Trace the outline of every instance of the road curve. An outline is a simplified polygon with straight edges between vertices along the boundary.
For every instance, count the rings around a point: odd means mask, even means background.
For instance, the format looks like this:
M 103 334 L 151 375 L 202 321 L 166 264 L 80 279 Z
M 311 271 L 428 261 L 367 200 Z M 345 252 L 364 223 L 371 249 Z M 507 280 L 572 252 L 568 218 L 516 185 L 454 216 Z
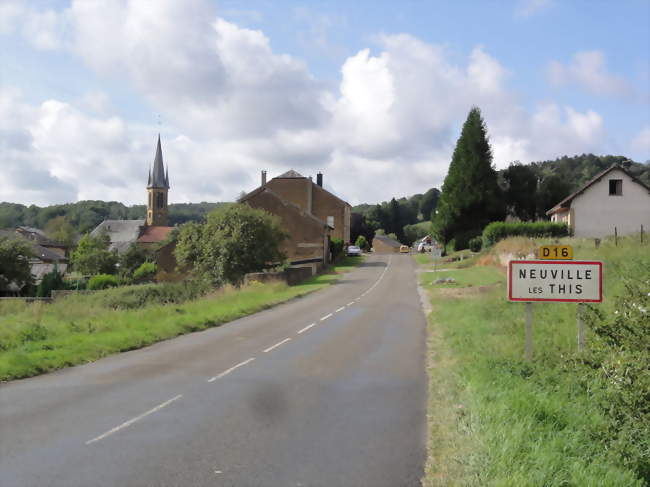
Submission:
M 330 288 L 216 328 L 187 335 L 142 349 L 42 376 L 0 385 L 0 483 L 3 487 L 44 486 L 86 487 L 99 486 L 378 486 L 395 487 L 420 485 L 425 458 L 426 428 L 425 321 L 420 305 L 412 260 L 408 255 L 373 256 Z

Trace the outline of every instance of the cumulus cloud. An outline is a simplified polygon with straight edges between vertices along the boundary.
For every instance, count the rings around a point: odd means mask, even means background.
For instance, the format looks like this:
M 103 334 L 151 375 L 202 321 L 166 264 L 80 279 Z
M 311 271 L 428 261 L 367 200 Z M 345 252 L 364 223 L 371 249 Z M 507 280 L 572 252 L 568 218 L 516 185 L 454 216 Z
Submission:
M 552 85 L 559 86 L 574 84 L 592 93 L 599 95 L 607 95 L 622 96 L 631 95 L 632 87 L 621 77 L 607 71 L 604 53 L 598 50 L 591 51 L 582 51 L 575 54 L 571 63 L 565 65 L 556 60 L 550 62 L 547 69 L 547 78 Z
M 553 0 L 519 0 L 516 5 L 515 10 L 515 17 L 520 18 L 528 18 L 533 16 L 539 13 L 548 8 L 553 4 Z
M 302 61 L 273 51 L 263 32 L 244 28 L 218 17 L 211 3 L 198 0 L 145 2 L 85 0 L 73 3 L 64 16 L 69 29 L 62 44 L 102 76 L 112 77 L 128 84 L 167 120 L 163 141 L 164 160 L 170 171 L 170 202 L 231 200 L 257 185 L 261 168 L 274 177 L 292 167 L 307 176 L 323 170 L 326 186 L 352 203 L 379 201 L 426 190 L 442 183 L 463 121 L 473 104 L 482 108 L 492 142 L 496 166 L 503 167 L 513 160 L 529 161 L 601 149 L 605 131 L 602 116 L 591 110 L 580 112 L 571 107 L 545 103 L 531 112 L 524 109 L 508 85 L 510 71 L 482 46 L 476 46 L 466 58 L 457 58 L 443 47 L 426 43 L 408 34 L 379 36 L 376 45 L 353 54 L 342 63 L 340 84 L 334 88 L 314 78 Z M 0 185 L 0 199 L 41 203 L 82 199 L 114 199 L 130 203 L 144 203 L 146 172 L 153 158 L 156 130 L 111 114 L 111 101 L 106 93 L 92 90 L 75 100 L 47 100 L 37 105 L 26 103 L 14 92 L 0 104 L 0 129 L 9 154 L 9 176 Z
M 640 154 L 646 160 L 650 159 L 650 125 L 642 128 L 636 136 L 632 140 L 631 145 L 632 149 Z

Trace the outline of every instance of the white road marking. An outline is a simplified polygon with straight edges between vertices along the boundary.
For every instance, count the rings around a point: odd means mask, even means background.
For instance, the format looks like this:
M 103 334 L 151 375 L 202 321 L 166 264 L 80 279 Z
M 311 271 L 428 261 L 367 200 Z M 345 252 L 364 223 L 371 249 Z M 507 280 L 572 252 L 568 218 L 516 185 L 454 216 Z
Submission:
M 97 437 L 90 440 L 85 443 L 87 445 L 103 439 L 112 434 L 120 430 L 129 426 L 139 420 L 163 408 L 173 402 L 184 396 L 180 394 L 166 401 L 144 413 L 136 417 L 131 419 L 120 425 L 108 431 Z
M 369 293 L 380 283 L 384 276 L 386 272 L 390 266 L 392 260 L 392 256 L 390 256 L 388 262 L 387 266 L 384 269 L 382 273 L 376 282 L 368 289 L 357 298 L 356 297 L 355 301 L 358 301 Z
M 291 338 L 286 338 L 280 342 L 268 348 L 263 351 L 265 353 L 267 353 L 278 347 L 283 344 L 291 340 Z
M 354 304 L 354 301 L 352 301 L 350 302 L 345 306 L 350 306 Z
M 306 331 L 315 326 L 316 326 L 316 323 L 313 323 L 309 325 L 302 329 L 297 332 L 299 334 L 301 334 Z
M 255 360 L 255 357 L 247 359 L 247 360 L 240 363 L 213 377 L 208 380 L 208 382 L 213 382 L 216 380 L 221 378 L 230 373 L 236 369 L 249 363 Z
M 216 474 L 220 474 L 223 472 L 220 470 L 215 470 L 214 473 Z
M 334 312 L 338 312 L 336 313 L 343 311 L 345 308 L 345 306 L 339 308 Z
M 332 315 L 332 313 L 329 314 L 321 318 L 320 317 L 320 321 L 323 321 L 331 317 Z

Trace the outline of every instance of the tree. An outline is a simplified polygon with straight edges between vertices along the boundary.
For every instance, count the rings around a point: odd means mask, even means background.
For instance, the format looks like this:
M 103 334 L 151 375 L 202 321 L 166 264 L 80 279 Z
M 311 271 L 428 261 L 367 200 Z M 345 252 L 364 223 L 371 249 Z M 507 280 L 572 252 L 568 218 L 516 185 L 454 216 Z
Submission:
M 106 274 L 115 274 L 118 260 L 117 252 L 109 251 L 110 240 L 107 235 L 93 236 L 86 234 L 80 240 L 76 249 L 72 252 L 71 261 L 75 269 L 85 275 Z
M 133 276 L 133 273 L 144 263 L 153 259 L 152 254 L 134 242 L 119 257 L 119 273 L 121 277 Z
M 570 194 L 571 189 L 570 184 L 567 180 L 559 175 L 554 174 L 543 179 L 540 184 L 538 189 L 537 204 L 537 213 L 539 217 L 546 217 L 545 212 L 549 210 L 563 199 Z
M 430 220 L 432 217 L 432 213 L 435 209 L 437 205 L 440 195 L 440 191 L 436 188 L 432 188 L 426 192 L 420 202 L 419 210 L 424 220 Z
M 367 250 L 368 246 L 368 242 L 365 236 L 361 235 L 359 235 L 355 241 L 355 245 L 364 250 Z
M 197 275 L 206 279 L 216 286 L 228 283 L 239 284 L 246 273 L 258 271 L 283 261 L 285 257 L 279 248 L 286 236 L 281 227 L 279 218 L 264 211 L 244 204 L 233 204 L 218 208 L 209 214 L 205 224 L 191 223 L 181 226 L 175 251 L 176 258 L 179 265 L 191 267 Z
M 497 182 L 497 174 L 492 164 L 492 152 L 488 140 L 486 127 L 478 107 L 473 107 L 468 114 L 455 148 L 437 207 L 438 211 L 433 220 L 433 230 L 440 241 L 447 242 L 455 237 L 457 247 L 466 248 L 470 238 L 477 236 L 489 222 L 505 219 L 505 205 L 502 193 Z
M 47 235 L 54 240 L 62 243 L 68 247 L 72 247 L 76 234 L 74 228 L 70 222 L 63 216 L 57 216 L 47 222 L 44 229 Z
M 502 171 L 502 175 L 506 184 L 505 197 L 508 212 L 523 221 L 530 221 L 535 220 L 536 216 L 537 182 L 537 174 L 532 166 L 524 165 L 517 161 L 511 164 L 506 170 Z
M 55 262 L 54 267 L 51 272 L 44 275 L 40 283 L 37 287 L 36 292 L 36 296 L 41 297 L 51 297 L 51 291 L 54 290 L 62 289 L 64 286 L 63 278 L 59 272 L 58 267 Z
M 390 233 L 394 233 L 399 241 L 403 240 L 403 226 L 402 211 L 400 205 L 395 198 L 392 198 L 388 206 L 388 210 L 387 215 L 388 224 L 385 228 L 386 231 Z
M 14 283 L 21 289 L 28 284 L 32 284 L 33 280 L 31 273 L 31 267 L 29 263 L 29 258 L 33 255 L 31 245 L 26 241 L 20 238 L 14 237 L 0 237 L 0 289 L 6 289 L 10 283 Z

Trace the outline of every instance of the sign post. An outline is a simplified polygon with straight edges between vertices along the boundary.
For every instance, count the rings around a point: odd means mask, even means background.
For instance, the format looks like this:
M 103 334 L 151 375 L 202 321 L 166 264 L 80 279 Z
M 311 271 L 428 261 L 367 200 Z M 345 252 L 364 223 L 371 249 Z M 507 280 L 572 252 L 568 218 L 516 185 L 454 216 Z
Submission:
M 581 352 L 584 348 L 584 328 L 582 303 L 589 302 L 602 302 L 602 261 L 543 260 L 526 260 L 516 261 L 509 261 L 508 270 L 508 301 L 526 302 L 526 332 L 525 355 L 527 361 L 532 359 L 532 302 L 578 302 L 577 318 L 578 326 L 578 348 Z M 563 257 L 568 259 L 571 254 L 566 253 Z M 561 248 L 565 246 L 553 246 Z M 563 251 L 559 250 L 561 256 Z

